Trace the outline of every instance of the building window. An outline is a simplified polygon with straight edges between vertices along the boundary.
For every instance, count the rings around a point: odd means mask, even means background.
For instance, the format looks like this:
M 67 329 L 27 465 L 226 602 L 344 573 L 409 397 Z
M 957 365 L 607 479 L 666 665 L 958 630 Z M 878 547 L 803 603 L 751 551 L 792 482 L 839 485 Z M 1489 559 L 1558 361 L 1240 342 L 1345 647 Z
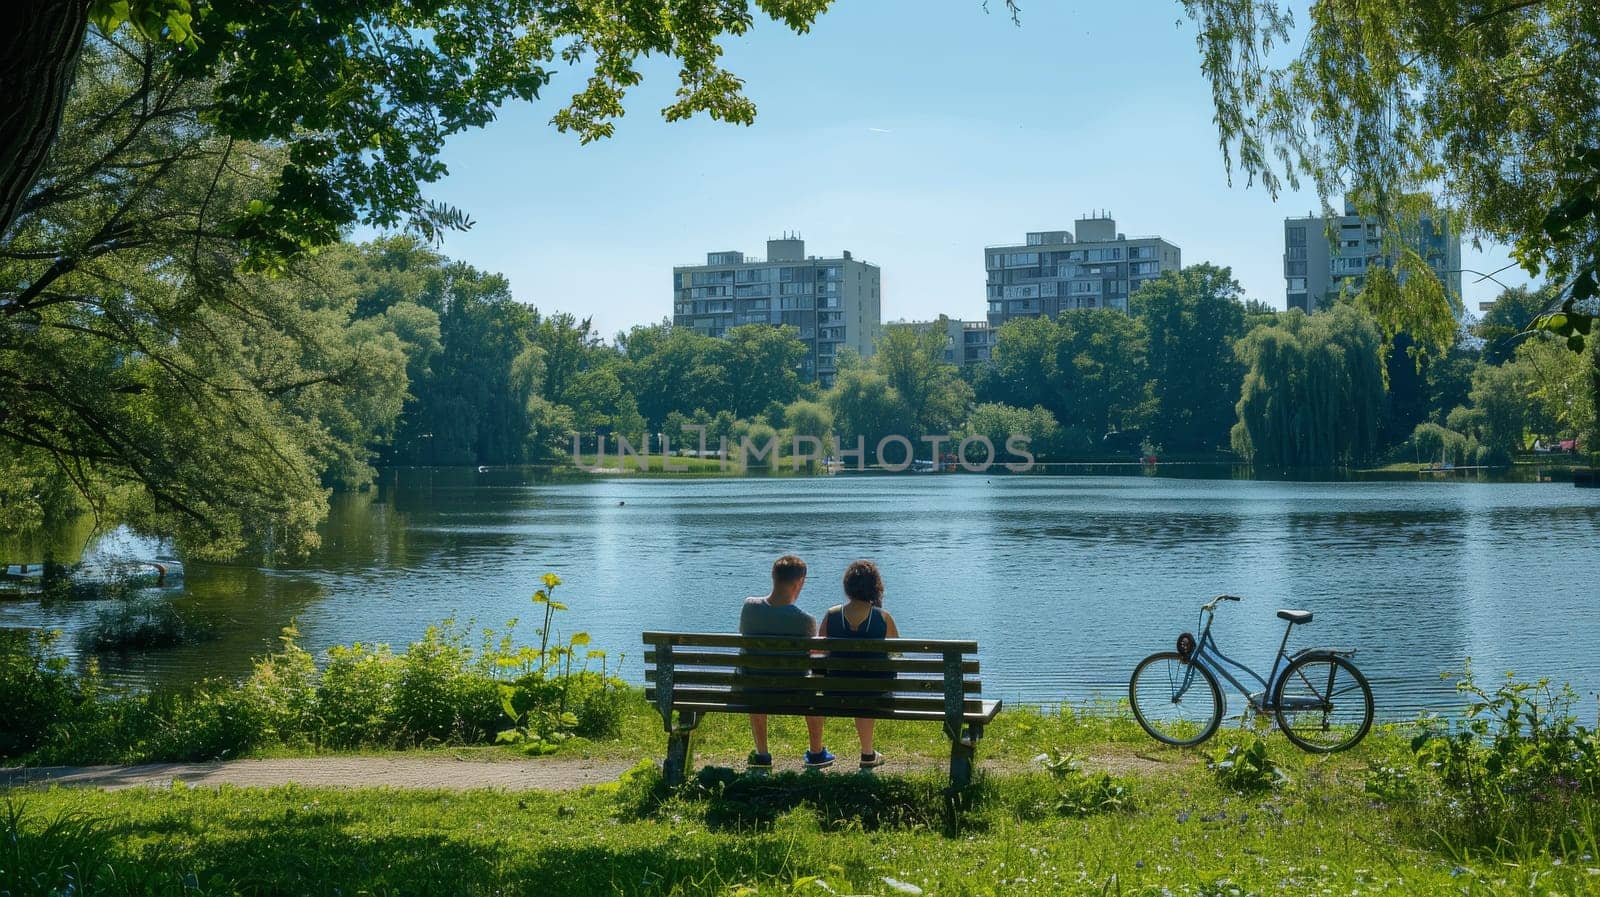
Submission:
M 1307 288 L 1307 279 L 1303 277 L 1289 277 L 1287 280 L 1287 290 L 1293 292 L 1304 292 Z
M 1307 229 L 1303 226 L 1286 228 L 1286 245 L 1289 247 L 1305 247 L 1307 244 Z

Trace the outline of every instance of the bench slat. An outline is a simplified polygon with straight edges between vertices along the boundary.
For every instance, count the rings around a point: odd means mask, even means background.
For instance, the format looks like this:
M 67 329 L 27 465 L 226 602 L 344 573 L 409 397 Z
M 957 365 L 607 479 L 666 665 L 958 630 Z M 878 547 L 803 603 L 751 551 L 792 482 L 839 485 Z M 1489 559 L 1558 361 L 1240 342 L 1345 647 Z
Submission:
M 765 707 L 805 711 L 820 708 L 851 709 L 870 708 L 888 710 L 924 711 L 945 713 L 946 704 L 945 697 L 857 694 L 829 694 L 811 688 L 782 692 L 766 692 L 755 694 L 703 687 L 699 688 L 675 687 L 672 692 L 672 705 L 679 708 L 688 703 L 728 706 L 759 705 Z M 981 708 L 982 700 L 972 699 L 962 701 L 961 712 L 978 712 Z M 654 699 L 658 693 L 654 687 L 647 687 L 647 697 Z
M 944 693 L 944 680 L 939 678 L 854 679 L 842 677 L 797 677 L 749 675 L 732 672 L 719 672 L 694 669 L 688 670 L 679 667 L 674 670 L 673 682 L 678 685 L 741 685 L 753 688 L 774 688 L 787 690 L 806 689 L 822 689 L 838 691 L 885 692 L 913 692 Z M 982 691 L 981 683 L 975 680 L 963 680 L 964 693 L 978 693 Z M 658 680 L 657 670 L 648 669 L 645 673 L 646 682 L 654 682 Z
M 849 718 L 853 717 L 907 721 L 942 723 L 945 719 L 944 711 L 894 710 L 863 707 L 821 707 L 808 709 L 803 713 L 794 709 L 753 704 L 733 705 L 718 703 L 674 702 L 674 707 L 684 711 L 699 713 L 731 713 L 735 714 L 762 713 L 777 715 L 808 715 L 835 718 Z M 1000 708 L 1000 702 L 984 700 L 977 711 L 964 713 L 962 721 L 969 724 L 989 725 Z
M 653 645 L 671 645 L 675 647 L 716 647 L 733 648 L 744 647 L 759 650 L 777 650 L 781 651 L 815 649 L 818 642 L 828 641 L 819 639 L 767 637 L 748 637 L 735 634 L 713 634 L 658 632 L 644 632 L 643 642 Z M 851 650 L 883 650 L 904 653 L 924 653 L 943 654 L 948 651 L 956 651 L 966 654 L 977 654 L 976 641 L 950 640 L 902 639 L 851 640 Z
M 945 667 L 943 660 L 931 659 L 889 658 L 884 659 L 870 658 L 751 656 L 732 653 L 697 652 L 673 648 L 671 658 L 675 671 L 691 667 L 717 667 L 724 668 L 747 667 L 767 669 L 801 670 L 822 669 L 849 671 L 889 671 L 905 673 L 922 673 L 943 674 Z M 962 660 L 961 671 L 969 675 L 979 673 L 979 662 L 975 660 Z M 644 660 L 647 665 L 656 665 L 657 651 L 646 650 Z

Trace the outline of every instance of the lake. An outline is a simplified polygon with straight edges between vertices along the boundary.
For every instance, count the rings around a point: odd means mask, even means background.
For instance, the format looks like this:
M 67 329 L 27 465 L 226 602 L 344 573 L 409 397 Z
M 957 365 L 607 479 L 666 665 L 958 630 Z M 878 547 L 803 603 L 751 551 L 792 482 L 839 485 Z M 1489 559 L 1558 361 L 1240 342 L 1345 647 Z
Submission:
M 1581 714 L 1593 718 L 1599 681 L 1600 587 L 1594 576 L 1600 533 L 1600 492 L 1559 484 L 1464 482 L 1280 482 L 1139 476 L 923 475 L 748 479 L 605 479 L 544 483 L 525 471 L 404 470 L 387 472 L 378 490 L 338 497 L 317 558 L 286 569 L 190 565 L 181 601 L 218 626 L 220 638 L 179 650 L 106 658 L 103 668 L 119 681 L 150 684 L 240 673 L 292 618 L 310 649 L 358 640 L 403 645 L 446 616 L 497 627 L 517 616 L 528 639 L 537 620 L 529 597 L 546 570 L 562 575 L 560 628 L 589 631 L 596 646 L 623 656 L 623 676 L 640 678 L 641 629 L 730 630 L 745 595 L 765 594 L 771 559 L 794 551 L 811 566 L 801 605 L 817 615 L 840 599 L 839 575 L 854 557 L 874 558 L 885 572 L 887 602 L 905 635 L 978 640 L 986 693 L 1012 701 L 1045 703 L 1122 696 L 1136 660 L 1195 627 L 1197 605 L 1223 591 L 1247 600 L 1221 608 L 1215 632 L 1225 652 L 1265 668 L 1283 630 L 1276 608 L 1305 608 L 1317 615 L 1290 643 L 1359 648 L 1356 661 L 1371 679 L 1381 715 L 1395 718 L 1459 703 L 1440 672 L 1459 669 L 1467 656 L 1487 679 L 1507 670 L 1571 682 L 1585 696 Z M 92 603 L 0 603 L 0 625 L 46 625 L 73 632 L 92 614 Z

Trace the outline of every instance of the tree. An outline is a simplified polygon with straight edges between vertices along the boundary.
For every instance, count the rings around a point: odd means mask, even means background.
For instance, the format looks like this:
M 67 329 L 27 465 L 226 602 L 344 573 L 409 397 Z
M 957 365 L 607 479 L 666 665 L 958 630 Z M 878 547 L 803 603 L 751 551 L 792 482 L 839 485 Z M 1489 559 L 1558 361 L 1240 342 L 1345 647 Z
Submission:
M 1471 388 L 1473 372 L 1481 362 L 1481 354 L 1469 346 L 1459 345 L 1443 358 L 1435 360 L 1428 365 L 1425 372 L 1428 414 L 1433 423 L 1443 423 L 1448 410 L 1467 403 Z
M 716 407 L 731 394 L 727 370 L 723 364 L 726 352 L 718 340 L 689 328 L 679 328 L 665 323 L 635 328 L 618 338 L 618 346 L 625 359 L 625 382 L 636 398 L 639 410 L 652 427 L 662 427 L 671 414 L 689 415 L 696 409 Z M 665 431 L 675 439 L 674 432 L 670 428 Z
M 448 136 L 487 124 L 506 102 L 536 100 L 553 79 L 558 62 L 590 69 L 586 84 L 551 119 L 558 129 L 575 133 L 584 142 L 611 136 L 626 90 L 639 83 L 638 58 L 654 54 L 679 61 L 679 91 L 661 113 L 670 121 L 703 113 L 718 120 L 749 124 L 756 113 L 738 78 L 719 65 L 723 36 L 741 36 L 751 27 L 753 6 L 800 33 L 827 7 L 827 0 L 763 0 L 674 6 L 670 15 L 656 5 L 602 3 L 597 0 L 349 0 L 335 3 L 263 2 L 256 0 L 25 0 L 0 15 L 0 33 L 8 34 L 1 102 L 22 112 L 20 127 L 7 129 L 0 151 L 0 236 L 9 232 L 42 170 L 74 80 L 84 34 L 138 36 L 164 44 L 182 78 L 213 85 L 202 103 L 221 138 L 283 145 L 287 154 L 261 205 L 241 210 L 235 221 L 252 264 L 279 267 L 288 255 L 337 240 L 341 228 L 358 222 L 382 227 L 405 223 L 425 234 L 469 224 L 460 211 L 423 199 L 423 187 L 447 173 L 437 157 Z
M 405 389 L 406 347 L 395 331 L 420 323 L 396 316 L 352 326 L 353 289 L 332 264 L 301 259 L 275 279 L 239 275 L 240 246 L 229 222 L 258 202 L 284 161 L 278 148 L 218 137 L 205 122 L 210 86 L 176 75 L 161 49 L 135 40 L 94 39 L 83 50 L 78 87 L 61 123 L 63 137 L 16 219 L 0 257 L 0 457 L 11 467 L 0 478 L 56 478 L 70 485 L 46 493 L 68 494 L 106 518 L 132 521 L 149 531 L 177 535 L 194 554 L 222 556 L 253 548 L 293 552 L 313 546 L 330 485 L 357 485 L 370 475 L 370 444 L 386 437 Z M 27 518 L 7 513 L 6 525 L 26 525 Z
M 910 422 L 905 403 L 885 375 L 863 363 L 841 359 L 835 384 L 825 397 L 833 413 L 834 427 L 842 448 L 852 451 L 860 438 L 868 457 L 874 457 L 878 442 L 888 435 L 908 436 Z
M 390 458 L 401 463 L 433 465 L 517 464 L 523 460 L 528 429 L 527 402 L 544 372 L 529 356 L 533 313 L 512 298 L 509 282 L 501 275 L 482 272 L 466 264 L 439 261 L 435 277 L 424 278 L 429 287 L 414 303 L 438 316 L 439 349 L 430 355 L 427 368 L 417 373 Z
M 784 412 L 791 447 L 796 437 L 817 439 L 820 444 L 824 455 L 831 454 L 831 441 L 833 437 L 833 412 L 828 406 L 820 402 L 801 400 L 788 405 Z M 814 469 L 816 461 L 808 459 L 806 466 L 808 470 Z
M 1530 400 L 1520 373 L 1515 366 L 1482 365 L 1475 372 L 1470 397 L 1475 417 L 1477 439 L 1488 449 L 1490 458 L 1497 463 L 1508 463 L 1513 455 L 1524 450 Z
M 1548 308 L 1559 304 L 1557 291 L 1549 287 L 1533 290 L 1521 286 L 1503 289 L 1475 329 L 1476 335 L 1484 340 L 1483 360 L 1491 364 L 1502 364 L 1511 358 L 1529 326 Z
M 1056 405 L 1044 403 L 1064 425 L 1084 430 L 1091 435 L 1138 427 L 1144 424 L 1147 374 L 1147 338 L 1142 321 L 1112 309 L 1073 310 L 1059 316 L 1057 326 L 1061 339 L 1056 348 L 1057 394 Z
M 768 325 L 752 324 L 729 328 L 720 343 L 732 410 L 737 417 L 753 417 L 774 403 L 784 405 L 797 399 L 803 390 L 798 371 L 801 360 L 806 355 L 806 346 L 798 340 L 798 330 L 791 326 L 776 327 Z
M 1379 337 L 1371 318 L 1348 303 L 1340 303 L 1330 312 L 1309 316 L 1295 309 L 1281 316 L 1277 323 L 1252 330 L 1235 349 L 1246 370 L 1231 439 L 1236 450 L 1255 464 L 1266 468 L 1321 467 L 1366 463 L 1376 453 L 1384 396 Z
M 1022 407 L 1043 406 L 1063 427 L 1096 441 L 1108 431 L 1140 427 L 1146 410 L 1146 332 L 1142 321 L 1113 309 L 1067 311 L 1056 318 L 1021 319 L 1006 323 L 997 333 L 992 370 L 978 379 L 980 401 Z
M 1587 437 L 1595 428 L 1594 407 L 1590 394 L 1589 370 L 1583 356 L 1570 352 L 1559 339 L 1543 334 L 1537 334 L 1517 346 L 1514 363 L 1522 370 L 1522 384 L 1526 395 L 1536 403 L 1537 412 L 1531 416 L 1530 428 L 1542 436 L 1560 435 L 1572 437 Z
M 885 378 L 904 404 L 904 414 L 913 431 L 902 434 L 914 438 L 927 434 L 947 434 L 961 423 L 972 398 L 971 388 L 962 380 L 957 367 L 944 361 L 946 335 L 941 331 L 930 330 L 919 332 L 906 326 L 889 326 L 878 341 L 871 363 Z
M 1040 455 L 1051 454 L 1056 448 L 1055 443 L 1060 432 L 1060 427 L 1052 414 L 1045 407 L 1022 408 L 996 403 L 983 403 L 974 407 L 964 429 L 963 436 L 983 436 L 1002 458 L 1008 441 L 1013 435 L 1027 437 L 1031 452 Z M 980 444 L 968 450 L 967 460 L 976 464 L 983 453 Z
M 1593 125 L 1600 102 L 1600 27 L 1590 0 L 1472 2 L 1328 0 L 1311 4 L 1304 32 L 1293 36 L 1299 52 L 1277 53 L 1292 37 L 1293 19 L 1279 0 L 1182 0 L 1197 29 L 1203 71 L 1212 82 L 1216 121 L 1226 165 L 1260 181 L 1273 196 L 1306 173 L 1323 201 L 1341 191 L 1387 223 L 1407 220 L 1413 191 L 1437 189 L 1466 233 L 1512 245 L 1523 268 L 1563 284 L 1561 309 L 1535 320 L 1581 351 L 1600 311 L 1600 140 Z M 1369 277 L 1369 305 L 1388 335 L 1405 330 L 1425 346 L 1448 327 L 1448 312 L 1424 276 L 1408 278 L 1411 289 L 1395 289 L 1393 279 Z M 1590 351 L 1590 402 L 1600 408 L 1600 339 Z M 1417 260 L 1397 251 L 1398 258 L 1415 267 Z
M 1150 438 L 1170 451 L 1211 451 L 1226 446 L 1235 414 L 1234 409 L 1243 373 L 1232 346 L 1244 333 L 1245 309 L 1241 301 L 1242 291 L 1228 269 L 1202 263 L 1147 281 L 1130 299 L 1131 311 L 1141 320 L 1148 335 L 1147 366 L 1152 403 L 1148 428 Z

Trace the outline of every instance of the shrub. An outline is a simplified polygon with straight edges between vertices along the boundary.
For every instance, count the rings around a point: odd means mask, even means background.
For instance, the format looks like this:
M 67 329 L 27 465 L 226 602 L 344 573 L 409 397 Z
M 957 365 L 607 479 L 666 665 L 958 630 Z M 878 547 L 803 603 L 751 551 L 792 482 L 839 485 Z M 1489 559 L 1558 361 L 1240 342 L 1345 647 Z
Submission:
M 234 684 L 213 680 L 171 700 L 170 708 L 163 716 L 169 721 L 160 738 L 150 746 L 147 759 L 192 761 L 235 758 L 271 741 L 272 724 L 265 719 L 262 702 L 253 699 L 250 692 Z
M 317 729 L 316 666 L 312 656 L 297 645 L 298 631 L 292 623 L 280 633 L 280 651 L 255 660 L 252 672 L 241 685 L 243 708 L 261 726 L 263 739 L 289 745 L 300 745 L 308 742 Z
M 550 598 L 560 579 L 547 574 L 533 601 L 544 608 L 539 648 L 516 647 L 509 631 L 494 645 L 491 631 L 481 652 L 467 645 L 465 630 L 446 620 L 397 655 L 386 646 L 353 645 L 329 649 L 326 667 L 319 671 L 312 655 L 299 646 L 295 627 L 284 628 L 279 649 L 255 660 L 250 674 L 238 682 L 209 681 L 183 693 L 132 694 L 104 687 L 91 661 L 85 673 L 72 673 L 66 659 L 54 654 L 55 636 L 19 631 L 0 631 L 0 691 L 10 703 L 0 722 L 0 757 L 26 757 L 29 762 L 70 763 L 213 759 L 238 756 L 268 744 L 295 747 L 403 747 L 429 743 L 483 743 L 493 739 L 524 744 L 541 752 L 570 737 L 607 738 L 620 734 L 628 687 L 609 673 L 604 652 L 588 649 L 589 635 L 579 632 L 561 641 L 550 628 L 554 614 L 566 607 Z M 593 660 L 600 660 L 600 671 L 588 669 Z
M 0 758 L 25 755 L 39 746 L 50 729 L 74 716 L 94 693 L 91 684 L 69 671 L 67 659 L 51 653 L 59 634 L 25 630 L 0 629 L 0 694 L 5 695 L 7 710 L 0 718 Z
M 421 640 L 411 644 L 400 658 L 394 701 L 394 714 L 403 740 L 410 744 L 455 740 L 481 741 L 493 736 L 501 727 L 503 720 L 497 681 L 473 668 L 473 653 L 452 620 L 439 626 L 429 626 Z
M 1510 844 L 1546 844 L 1556 851 L 1575 851 L 1582 846 L 1571 822 L 1585 803 L 1592 814 L 1594 800 L 1600 797 L 1600 735 L 1578 723 L 1572 711 L 1577 696 L 1569 686 L 1553 687 L 1549 680 L 1519 681 L 1510 673 L 1492 692 L 1476 683 L 1469 663 L 1457 681 L 1457 691 L 1470 699 L 1462 720 L 1450 722 L 1428 717 L 1411 745 L 1420 778 L 1409 795 L 1381 776 L 1368 777 L 1369 792 L 1385 792 L 1384 799 L 1413 811 L 1418 825 L 1452 848 L 1499 850 Z
M 395 746 L 401 742 L 401 730 L 396 717 L 396 700 L 401 674 L 400 662 L 385 644 L 372 647 L 357 643 L 350 646 L 336 646 L 328 650 L 329 658 L 317 686 L 316 698 L 321 726 L 322 743 L 330 747 L 343 748 L 362 746 Z
M 146 594 L 114 601 L 97 612 L 94 622 L 81 632 L 77 640 L 80 650 L 86 653 L 164 648 L 200 641 L 211 634 L 210 628 L 189 618 L 169 600 L 161 596 Z

